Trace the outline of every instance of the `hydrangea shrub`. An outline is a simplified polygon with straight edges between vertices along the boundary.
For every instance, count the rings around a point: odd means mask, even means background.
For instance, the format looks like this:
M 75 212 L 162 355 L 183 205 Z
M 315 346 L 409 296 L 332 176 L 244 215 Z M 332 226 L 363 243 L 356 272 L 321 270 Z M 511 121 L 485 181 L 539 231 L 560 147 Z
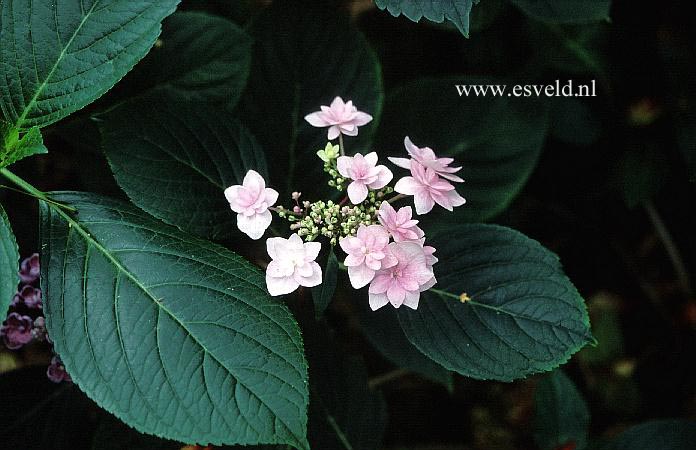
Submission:
M 321 315 L 337 298 L 375 315 L 360 321 L 375 348 L 400 365 L 444 383 L 456 374 L 479 379 L 510 381 L 556 368 L 593 339 L 583 299 L 563 271 L 557 256 L 534 240 L 506 227 L 439 219 L 472 206 L 464 200 L 477 183 L 467 179 L 467 166 L 445 150 L 404 134 L 392 137 L 404 143 L 403 149 L 373 147 L 372 136 L 379 126 L 383 100 L 380 64 L 362 35 L 337 11 L 319 2 L 274 2 L 248 29 L 199 13 L 174 13 L 179 1 L 113 0 L 34 2 L 19 0 L 0 2 L 0 109 L 2 113 L 0 173 L 5 181 L 38 201 L 41 252 L 21 262 L 8 217 L 0 208 L 0 305 L 10 309 L 0 331 L 4 344 L 12 349 L 47 339 L 55 352 L 46 373 L 53 382 L 72 382 L 96 404 L 138 432 L 188 444 L 288 446 L 304 450 L 325 438 L 377 448 L 385 421 L 381 397 L 367 387 L 364 371 L 341 357 L 326 336 Z M 60 126 L 68 118 L 98 128 L 101 148 L 127 201 L 88 192 L 44 192 L 14 172 L 12 163 L 51 150 L 44 145 L 42 129 Z M 270 107 L 274 86 L 265 77 L 293 51 L 293 91 Z M 331 32 L 319 52 L 297 50 L 320 24 Z M 199 23 L 214 28 L 226 55 L 218 56 L 201 32 L 182 35 Z M 124 85 L 146 77 L 158 72 L 133 96 L 111 89 L 125 76 Z M 450 12 L 410 13 L 396 2 L 377 2 L 394 13 L 453 18 Z M 196 64 L 178 66 L 176 74 L 160 73 L 176 57 Z M 167 43 L 184 41 L 183 54 L 175 56 Z M 443 132 L 449 125 L 442 119 L 430 133 Z M 308 430 L 309 416 L 324 427 Z M 162 20 L 173 25 L 159 38 Z M 446 225 L 429 229 L 424 218 Z M 315 59 L 322 50 L 327 56 L 320 66 Z M 302 312 L 309 299 L 311 320 Z M 285 43 L 275 31 L 287 29 Z M 465 2 L 466 17 L 475 2 Z M 467 33 L 469 22 L 456 24 Z

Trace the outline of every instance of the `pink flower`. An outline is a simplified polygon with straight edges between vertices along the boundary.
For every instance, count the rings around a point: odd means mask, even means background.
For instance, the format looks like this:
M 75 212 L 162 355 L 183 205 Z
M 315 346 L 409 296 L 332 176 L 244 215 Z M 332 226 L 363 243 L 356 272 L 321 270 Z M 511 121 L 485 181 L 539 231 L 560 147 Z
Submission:
M 374 225 L 366 226 L 361 224 L 358 229 L 356 237 L 349 236 L 341 239 L 339 243 L 342 249 L 346 252 L 347 256 L 344 262 L 348 269 L 349 278 L 352 286 L 356 289 L 366 286 L 373 278 L 376 271 L 382 268 L 384 260 L 386 256 L 387 246 L 389 242 L 389 235 L 386 229 L 379 225 Z
M 354 157 L 342 156 L 337 159 L 337 167 L 338 171 L 342 176 L 354 180 L 348 186 L 347 191 L 350 201 L 354 204 L 359 204 L 367 198 L 368 193 L 368 189 L 380 189 L 387 185 L 393 178 L 392 172 L 385 165 L 376 165 L 378 158 L 376 152 L 371 152 L 364 156 L 358 152 Z
M 424 236 L 424 231 L 417 226 L 418 220 L 412 220 L 412 210 L 410 206 L 401 207 L 398 212 L 386 201 L 383 201 L 378 212 L 379 221 L 389 232 L 396 242 L 418 240 Z
M 413 309 L 417 308 L 421 292 L 426 290 L 428 285 L 434 277 L 432 267 L 428 267 L 426 253 L 421 245 L 417 242 L 393 242 L 388 245 L 388 258 L 392 259 L 391 264 L 383 267 L 376 273 L 369 287 L 369 303 L 372 310 L 376 310 L 390 302 L 397 309 L 403 304 Z
M 453 207 L 464 205 L 465 201 L 455 190 L 454 186 L 447 181 L 439 177 L 436 171 L 431 168 L 427 168 L 423 166 L 415 160 L 411 160 L 410 167 L 412 176 L 400 179 L 395 185 L 394 190 L 399 193 L 409 195 L 414 195 L 414 202 L 417 214 L 425 214 L 431 211 L 435 203 L 436 203 L 452 212 Z
M 355 137 L 358 133 L 358 127 L 367 124 L 373 119 L 371 115 L 357 110 L 357 109 L 350 100 L 346 104 L 341 97 L 336 97 L 332 102 L 330 106 L 321 106 L 321 111 L 314 112 L 305 116 L 305 120 L 315 127 L 330 127 L 328 131 L 328 139 L 331 140 L 335 139 L 341 134 Z
M 321 249 L 321 244 L 317 242 L 311 242 L 303 243 L 302 239 L 296 234 L 292 234 L 288 239 L 278 237 L 266 239 L 267 251 L 272 260 L 269 264 L 266 271 L 266 282 L 269 293 L 273 296 L 284 295 L 292 292 L 300 286 L 311 287 L 319 285 L 322 280 L 322 269 L 315 261 Z
M 463 179 L 453 174 L 461 170 L 461 167 L 448 167 L 454 160 L 451 158 L 438 158 L 432 149 L 428 147 L 420 148 L 413 144 L 407 135 L 404 141 L 405 148 L 412 159 L 416 161 L 424 167 L 432 169 L 440 176 L 454 182 L 463 182 Z M 410 169 L 411 160 L 406 158 L 401 158 L 389 157 L 388 159 L 396 165 L 403 168 Z
M 255 240 L 261 237 L 272 221 L 272 216 L 268 208 L 274 205 L 278 197 L 278 192 L 273 189 L 265 187 L 265 180 L 255 170 L 249 170 L 245 176 L 242 185 L 237 185 L 231 186 L 224 190 L 224 194 L 229 203 L 232 210 L 237 213 L 237 227 L 251 238 Z

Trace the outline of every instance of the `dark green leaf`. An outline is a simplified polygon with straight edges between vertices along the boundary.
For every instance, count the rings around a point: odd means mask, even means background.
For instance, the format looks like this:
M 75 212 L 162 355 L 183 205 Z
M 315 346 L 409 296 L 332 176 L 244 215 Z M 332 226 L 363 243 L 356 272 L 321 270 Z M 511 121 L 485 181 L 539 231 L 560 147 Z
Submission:
M 382 156 L 405 156 L 404 137 L 409 136 L 415 144 L 421 147 L 429 146 L 439 155 L 455 157 L 455 165 L 464 167 L 459 174 L 467 181 L 457 187 L 457 191 L 468 201 L 465 205 L 456 209 L 454 214 L 448 212 L 425 216 L 442 227 L 446 223 L 479 222 L 488 220 L 505 209 L 521 189 L 535 167 L 546 136 L 549 123 L 547 101 L 541 102 L 536 99 L 486 96 L 459 96 L 455 85 L 468 84 L 505 84 L 503 80 L 450 77 L 418 80 L 400 87 L 389 94 L 375 147 L 382 152 Z M 407 174 L 405 170 L 397 169 L 396 178 Z
M 151 1 L 147 0 L 73 0 L 45 2 L 33 2 L 29 0 L 0 1 L 0 22 L 2 26 L 0 37 L 0 109 L 6 121 L 22 132 L 35 126 L 42 127 L 59 120 L 89 104 L 106 92 L 117 82 L 149 51 L 160 32 L 160 22 L 174 10 L 180 0 Z
M 236 232 L 236 214 L 231 211 L 223 193 L 226 187 L 241 183 L 248 169 L 254 169 L 267 179 L 267 171 L 264 155 L 254 137 L 228 112 L 219 107 L 202 103 L 181 103 L 163 100 L 154 102 L 146 98 L 126 103 L 99 118 L 103 147 L 117 182 L 135 204 L 152 215 L 189 232 L 214 239 L 228 237 Z
M 323 273 L 323 279 L 320 285 L 311 289 L 315 312 L 317 318 L 321 317 L 333 298 L 336 287 L 337 281 L 338 261 L 333 250 L 331 248 Z
M 368 147 L 368 142 L 379 121 L 383 100 L 381 74 L 379 62 L 362 34 L 331 3 L 306 0 L 291 0 L 275 3 L 252 22 L 251 33 L 255 40 L 255 46 L 250 79 L 239 115 L 261 142 L 267 153 L 274 156 L 271 174 L 273 183 L 288 182 L 278 191 L 316 192 L 326 177 L 322 170 L 322 163 L 316 155 L 317 150 L 324 148 L 327 141 L 327 128 L 313 128 L 304 119 L 305 115 L 319 110 L 321 105 L 329 105 L 335 96 L 341 96 L 345 101 L 352 100 L 359 109 L 372 115 L 375 120 L 360 129 L 358 138 L 345 138 L 345 144 L 349 154 Z
M 152 89 L 181 101 L 222 101 L 232 105 L 236 104 L 246 84 L 251 64 L 252 42 L 250 36 L 235 24 L 223 18 L 199 12 L 177 12 L 165 20 L 162 25 L 162 34 L 152 50 L 119 86 L 119 90 L 127 93 L 132 96 L 133 92 Z
M 590 413 L 584 399 L 572 381 L 559 369 L 543 377 L 537 387 L 535 398 L 534 438 L 541 450 L 554 450 L 573 442 L 576 450 L 584 450 L 587 446 L 589 430 Z
M 18 247 L 8 218 L 1 204 L 0 206 L 0 319 L 4 320 L 5 316 L 13 297 L 16 292 L 20 280 L 18 275 L 19 259 Z
M 592 73 L 598 75 L 597 86 L 598 92 L 602 83 L 608 83 L 607 77 L 608 63 L 606 52 L 608 24 L 576 25 L 563 25 L 531 23 L 528 29 L 531 44 L 536 52 L 540 67 L 547 67 L 572 74 L 583 74 Z
M 630 428 L 616 438 L 610 448 L 612 450 L 693 450 L 696 446 L 696 421 L 690 420 L 669 419 L 665 420 L 656 420 L 644 423 Z
M 3 374 L 0 378 L 0 396 L 4 405 L 0 412 L 0 440 L 4 449 L 32 449 L 73 450 L 87 447 L 96 424 L 91 415 L 93 404 L 71 383 L 56 384 L 48 380 L 45 365 L 24 368 Z
M 386 9 L 391 14 L 396 17 L 402 14 L 414 22 L 419 22 L 423 17 L 434 22 L 441 23 L 446 19 L 452 22 L 464 36 L 469 37 L 469 23 L 470 15 L 473 5 L 478 4 L 479 0 L 428 0 L 424 1 L 420 0 L 375 0 L 376 5 L 382 10 Z
M 568 360 L 572 354 L 593 340 L 590 332 L 588 316 L 583 299 L 563 272 L 557 256 L 536 242 L 513 230 L 498 226 L 480 225 L 460 225 L 457 229 L 435 236 L 431 241 L 440 260 L 435 266 L 436 286 L 423 294 L 417 310 L 398 309 L 398 316 L 402 327 L 410 341 L 423 353 L 446 368 L 474 378 L 508 381 L 539 372 L 552 370 Z
M 286 306 L 266 294 L 263 274 L 240 257 L 222 247 L 191 236 L 150 217 L 130 205 L 89 194 L 56 193 L 53 198 L 78 210 L 75 220 L 56 207 L 41 203 L 42 290 L 45 296 L 45 311 L 49 333 L 73 380 L 102 407 L 139 431 L 184 442 L 242 444 L 289 444 L 306 450 L 307 370 L 299 328 Z
M 515 5 L 532 18 L 553 23 L 585 23 L 605 20 L 609 20 L 609 16 L 612 0 L 555 0 L 551 1 L 545 0 L 509 0 Z
M 369 307 L 366 301 L 360 311 L 360 318 L 363 332 L 373 346 L 390 361 L 399 367 L 405 368 L 430 380 L 443 385 L 450 391 L 453 387 L 453 380 L 452 373 L 423 354 L 409 341 L 400 326 L 395 309 L 385 307 L 373 312 Z
M 0 138 L 2 142 L 2 148 L 0 148 L 0 168 L 8 166 L 24 158 L 37 154 L 46 154 L 48 151 L 44 145 L 41 133 L 38 127 L 32 127 L 20 138 L 18 130 L 0 119 Z

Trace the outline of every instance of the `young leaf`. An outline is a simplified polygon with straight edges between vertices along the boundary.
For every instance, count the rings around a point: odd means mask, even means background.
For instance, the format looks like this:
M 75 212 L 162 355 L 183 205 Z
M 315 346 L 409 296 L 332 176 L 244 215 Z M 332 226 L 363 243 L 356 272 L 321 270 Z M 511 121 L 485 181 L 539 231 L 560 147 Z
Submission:
M 272 181 L 286 180 L 287 186 L 279 186 L 279 192 L 288 191 L 317 192 L 317 179 L 324 179 L 321 163 L 316 155 L 316 151 L 325 147 L 327 140 L 327 128 L 313 128 L 304 119 L 305 115 L 319 110 L 321 105 L 329 105 L 335 96 L 341 96 L 345 101 L 352 100 L 359 109 L 372 115 L 375 120 L 361 128 L 357 138 L 346 138 L 345 144 L 350 153 L 366 149 L 379 120 L 383 100 L 380 64 L 364 37 L 330 1 L 290 0 L 275 3 L 252 22 L 250 31 L 255 40 L 255 46 L 249 83 L 238 114 L 261 142 L 267 153 L 274 155 L 274 163 L 271 167 Z
M 221 107 L 203 103 L 180 103 L 164 99 L 154 101 L 144 98 L 128 102 L 100 117 L 100 125 L 103 149 L 118 183 L 135 205 L 158 218 L 192 233 L 213 239 L 228 237 L 236 230 L 236 214 L 231 211 L 223 193 L 226 187 L 241 183 L 248 169 L 254 169 L 268 180 L 265 157 L 257 142 L 242 125 Z
M 48 151 L 44 145 L 40 130 L 36 127 L 30 128 L 21 138 L 17 129 L 0 119 L 0 139 L 2 143 L 2 147 L 0 147 L 0 168 L 8 166 L 24 158 L 37 154 L 46 154 Z
M 469 23 L 470 15 L 473 5 L 478 4 L 480 0 L 449 0 L 427 1 L 401 0 L 375 0 L 376 5 L 382 10 L 386 9 L 391 14 L 396 17 L 402 14 L 414 22 L 419 22 L 423 17 L 437 23 L 441 23 L 446 19 L 452 22 L 465 37 L 469 37 Z
M 434 237 L 431 241 L 440 260 L 435 266 L 436 286 L 423 293 L 418 310 L 398 309 L 399 322 L 409 340 L 423 353 L 446 368 L 474 378 L 510 381 L 533 373 L 552 370 L 568 360 L 572 354 L 593 340 L 589 327 L 588 314 L 582 297 L 563 273 L 557 257 L 538 243 L 515 231 L 501 226 L 480 225 L 461 225 L 456 229 Z
M 655 420 L 631 427 L 616 438 L 614 442 L 608 447 L 611 450 L 693 450 L 696 439 L 696 424 L 693 420 L 671 419 Z
M 589 431 L 590 413 L 584 399 L 572 381 L 560 370 L 556 370 L 541 379 L 537 387 L 535 398 L 534 438 L 541 450 L 554 450 L 569 444 L 574 444 L 576 450 L 584 450 L 587 445 Z
M 311 289 L 311 292 L 315 309 L 315 313 L 317 318 L 321 317 L 333 298 L 336 287 L 337 281 L 338 261 L 332 248 L 329 253 L 325 268 L 323 272 L 324 274 L 322 283 L 318 286 Z
M 465 222 L 482 222 L 490 219 L 505 209 L 523 187 L 535 167 L 547 133 L 549 123 L 548 102 L 541 102 L 536 99 L 489 95 L 485 97 L 473 95 L 460 97 L 456 85 L 506 84 L 504 80 L 450 77 L 422 79 L 407 84 L 389 93 L 375 147 L 388 150 L 381 157 L 406 155 L 403 140 L 408 135 L 417 146 L 433 148 L 438 155 L 454 157 L 456 165 L 463 167 L 459 175 L 467 181 L 456 188 L 467 201 L 465 206 L 455 209 L 455 213 L 439 214 L 424 217 L 443 226 Z M 407 171 L 399 169 L 395 174 L 396 178 L 407 175 Z
M 76 219 L 52 205 L 41 203 L 42 277 L 47 325 L 51 337 L 72 379 L 99 405 L 141 432 L 189 443 L 238 444 L 287 444 L 306 450 L 307 369 L 299 327 L 286 307 L 266 294 L 263 275 L 242 258 L 217 245 L 193 237 L 152 218 L 128 204 L 84 193 L 60 193 L 51 195 L 57 201 L 77 209 Z
M 155 46 L 141 62 L 119 85 L 115 91 L 131 95 L 144 89 L 168 94 L 181 101 L 220 101 L 232 105 L 236 104 L 246 84 L 251 64 L 252 44 L 251 37 L 237 25 L 221 17 L 199 12 L 177 12 L 166 19 L 162 24 L 162 33 Z
M 553 2 L 548 2 L 536 0 L 509 0 L 516 6 L 529 16 L 535 19 L 553 23 L 585 23 L 608 20 L 611 6 L 611 0 L 553 0 Z
M 0 1 L 0 22 L 2 26 L 0 37 L 0 109 L 6 120 L 21 132 L 36 126 L 42 127 L 57 121 L 89 104 L 106 92 L 128 72 L 149 50 L 159 34 L 162 19 L 172 13 L 180 0 L 99 0 L 36 2 L 29 0 Z
M 360 311 L 360 319 L 363 332 L 373 346 L 392 363 L 422 376 L 427 379 L 443 385 L 450 391 L 453 387 L 452 373 L 423 354 L 409 341 L 400 326 L 396 313 L 393 309 L 383 308 L 376 311 L 371 310 L 365 301 L 364 306 Z
M 8 218 L 1 204 L 0 207 L 0 323 L 5 317 L 8 309 L 13 297 L 16 292 L 20 280 L 18 275 L 19 263 L 19 256 L 17 243 Z

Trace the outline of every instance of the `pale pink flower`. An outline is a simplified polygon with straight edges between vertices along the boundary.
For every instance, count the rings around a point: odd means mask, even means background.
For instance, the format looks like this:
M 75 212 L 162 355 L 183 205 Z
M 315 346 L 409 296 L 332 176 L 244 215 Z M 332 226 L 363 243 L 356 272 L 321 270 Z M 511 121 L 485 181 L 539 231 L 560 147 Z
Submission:
M 369 287 L 369 303 L 372 310 L 376 310 L 390 302 L 397 309 L 403 304 L 412 309 L 417 309 L 421 292 L 427 289 L 429 284 L 434 277 L 432 268 L 427 265 L 428 257 L 419 242 L 393 242 L 388 245 L 388 258 L 393 259 L 393 265 L 383 266 L 375 275 Z
M 398 181 L 394 187 L 395 192 L 407 195 L 414 195 L 414 202 L 417 214 L 425 214 L 431 211 L 435 203 L 452 212 L 453 207 L 464 205 L 465 201 L 456 191 L 453 185 L 447 181 L 439 177 L 434 169 L 425 167 L 416 161 L 411 159 L 410 168 L 412 176 L 403 178 Z
M 273 296 L 284 295 L 292 292 L 300 286 L 311 287 L 319 285 L 322 281 L 322 269 L 315 261 L 321 249 L 321 244 L 317 242 L 310 242 L 304 243 L 300 237 L 295 232 L 287 239 L 277 237 L 266 239 L 267 251 L 272 260 L 266 268 L 266 282 L 269 293 Z
M 351 236 L 343 238 L 338 242 L 347 255 L 344 263 L 348 270 L 349 278 L 352 286 L 356 289 L 366 286 L 373 278 L 376 271 L 382 268 L 386 256 L 387 246 L 389 242 L 389 235 L 386 229 L 379 225 L 372 225 L 366 226 L 361 224 L 355 237 Z
M 265 187 L 265 179 L 254 170 L 249 170 L 245 176 L 242 185 L 233 185 L 224 190 L 224 194 L 229 203 L 232 210 L 237 213 L 237 227 L 251 238 L 255 240 L 260 238 L 273 220 L 269 207 L 273 206 L 277 200 L 278 196 L 278 192 L 273 189 Z
M 379 222 L 389 231 L 395 242 L 418 240 L 424 236 L 424 231 L 417 226 L 418 220 L 412 220 L 412 210 L 410 206 L 401 207 L 398 212 L 386 201 L 383 201 L 378 212 Z
M 348 186 L 347 191 L 350 201 L 354 204 L 359 204 L 367 198 L 368 192 L 368 188 L 373 190 L 380 189 L 387 185 L 394 178 L 392 173 L 385 165 L 377 165 L 378 156 L 374 151 L 364 156 L 358 152 L 354 157 L 342 156 L 337 159 L 337 168 L 339 173 L 344 177 L 353 180 Z
M 432 149 L 428 147 L 420 148 L 413 144 L 408 135 L 404 140 L 404 144 L 407 151 L 411 158 L 419 163 L 424 167 L 432 169 L 440 176 L 454 182 L 463 182 L 463 179 L 453 174 L 461 170 L 461 167 L 448 167 L 455 160 L 452 158 L 441 158 L 437 157 Z M 410 169 L 410 165 L 411 159 L 403 158 L 389 157 L 388 159 L 396 165 L 403 168 Z
M 348 136 L 357 136 L 359 127 L 368 123 L 373 119 L 371 115 L 357 110 L 357 109 L 350 100 L 346 104 L 341 97 L 336 97 L 332 102 L 330 106 L 321 106 L 321 111 L 314 112 L 305 116 L 305 120 L 315 127 L 329 127 L 328 132 L 328 140 L 336 139 L 341 133 Z

